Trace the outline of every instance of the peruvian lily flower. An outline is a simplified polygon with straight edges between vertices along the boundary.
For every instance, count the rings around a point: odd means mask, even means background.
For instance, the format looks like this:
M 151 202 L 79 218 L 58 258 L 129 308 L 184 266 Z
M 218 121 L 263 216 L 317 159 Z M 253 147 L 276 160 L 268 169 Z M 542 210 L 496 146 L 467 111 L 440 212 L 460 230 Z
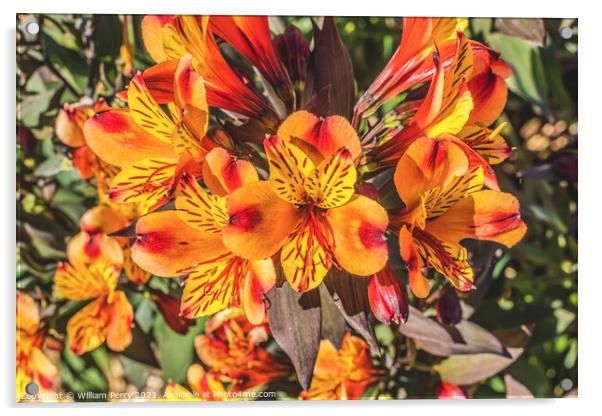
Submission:
M 21 400 L 23 394 L 26 392 L 25 387 L 30 382 L 36 383 L 40 388 L 40 392 L 53 392 L 53 386 L 58 379 L 58 370 L 48 357 L 43 351 L 44 335 L 38 307 L 34 299 L 30 296 L 22 292 L 17 292 L 16 300 L 16 386 L 17 400 Z
M 230 16 L 220 15 L 208 17 L 210 30 L 219 37 L 230 44 L 254 66 L 269 83 L 278 96 L 284 103 L 288 112 L 294 108 L 294 97 L 292 83 L 286 68 L 274 46 L 272 40 L 267 16 Z
M 320 119 L 311 113 L 300 111 L 289 116 L 279 128 L 277 136 L 270 136 L 264 142 L 270 170 L 269 180 L 250 183 L 233 192 L 228 201 L 229 222 L 224 231 L 224 242 L 236 255 L 253 260 L 268 258 L 280 251 L 280 259 L 286 278 L 297 291 L 305 292 L 318 286 L 330 268 L 335 264 L 351 273 L 362 276 L 371 275 L 383 268 L 388 257 L 385 233 L 388 223 L 387 213 L 376 201 L 355 193 L 356 171 L 355 164 L 361 152 L 359 140 L 351 125 L 343 118 L 336 116 Z
M 188 55 L 180 58 L 172 80 L 174 92 L 173 101 L 168 103 L 169 115 L 165 113 L 150 92 L 141 74 L 136 75 L 131 81 L 128 91 L 128 102 L 129 110 L 111 109 L 97 114 L 85 123 L 84 130 L 88 144 L 99 157 L 111 164 L 122 168 L 120 172 L 111 182 L 110 197 L 113 201 L 121 203 L 131 202 L 143 205 L 148 210 L 164 203 L 172 196 L 183 173 L 200 175 L 204 156 L 212 146 L 205 137 L 208 125 L 208 111 L 203 80 L 192 68 L 192 58 Z
M 503 126 L 493 131 L 476 124 L 468 125 L 475 103 L 472 92 L 469 88 L 469 80 L 473 72 L 474 58 L 470 42 L 464 34 L 458 33 L 453 61 L 446 70 L 442 61 L 438 62 L 436 71 L 425 98 L 407 125 L 387 141 L 375 147 L 372 156 L 383 166 L 394 164 L 413 141 L 420 137 L 441 138 L 455 142 L 466 154 L 470 161 L 471 167 L 481 166 L 485 175 L 488 187 L 499 190 L 495 173 L 488 162 L 499 163 L 509 155 L 510 150 L 499 134 Z
M 403 92 L 432 75 L 432 67 L 426 60 L 434 51 L 436 45 L 441 45 L 455 40 L 458 31 L 462 32 L 468 26 L 468 20 L 464 18 L 440 18 L 406 17 L 403 20 L 402 38 L 399 47 L 385 67 L 358 101 L 354 109 L 354 125 L 359 121 L 359 117 L 369 115 L 381 105 L 395 96 Z
M 71 350 L 79 355 L 92 350 L 96 348 L 106 341 L 109 348 L 115 351 L 122 351 L 131 343 L 132 337 L 131 330 L 133 323 L 133 310 L 124 291 L 116 290 L 120 267 L 101 261 L 87 265 L 63 263 L 58 265 L 55 275 L 55 287 L 60 295 L 70 300 L 81 301 L 92 301 L 78 311 L 69 321 L 67 325 L 67 334 Z
M 429 292 L 429 282 L 421 272 L 424 265 L 434 268 L 443 275 L 459 290 L 466 291 L 472 289 L 473 271 L 467 259 L 467 250 L 459 243 L 465 239 L 480 239 L 494 241 L 510 247 L 518 243 L 526 233 L 526 224 L 521 220 L 519 203 L 515 197 L 509 194 L 491 190 L 482 190 L 485 180 L 481 166 L 469 168 L 469 159 L 458 145 L 451 141 L 420 138 L 411 145 L 398 162 L 394 178 L 396 189 L 405 207 L 391 216 L 393 228 L 399 235 L 401 256 L 408 266 L 411 291 L 418 297 L 426 297 Z
M 86 142 L 83 130 L 84 123 L 96 113 L 108 109 L 105 101 L 101 99 L 94 103 L 89 99 L 83 99 L 75 103 L 65 103 L 59 112 L 55 121 L 55 134 L 60 141 L 69 147 L 74 148 L 72 152 L 72 162 L 80 177 L 85 180 L 95 177 L 100 182 L 106 178 L 113 176 L 116 172 L 116 168 L 106 163 L 97 157 L 91 150 Z
M 203 171 L 203 177 L 212 194 L 207 193 L 190 175 L 180 184 L 180 193 L 176 199 L 176 210 L 152 213 L 141 218 L 136 225 L 137 240 L 132 249 L 135 262 L 155 275 L 169 277 L 186 275 L 182 300 L 181 314 L 187 318 L 209 315 L 231 306 L 242 306 L 249 320 L 255 323 L 263 322 L 265 314 L 264 294 L 272 288 L 275 282 L 275 270 L 271 259 L 265 258 L 250 260 L 244 259 L 231 252 L 222 241 L 228 222 L 227 205 L 229 194 L 246 185 L 258 181 L 258 176 L 253 164 L 244 160 L 237 160 L 223 148 L 216 148 L 207 154 Z
M 215 25 L 210 25 L 210 19 L 219 17 L 197 16 L 182 16 L 174 17 L 146 16 L 142 23 L 142 35 L 149 54 L 159 63 L 171 60 L 176 60 L 188 54 L 192 55 L 192 64 L 196 72 L 200 74 L 206 82 L 208 102 L 210 106 L 220 108 L 247 117 L 259 120 L 267 127 L 272 126 L 277 120 L 277 116 L 264 99 L 253 89 L 251 80 L 236 73 L 222 55 L 214 35 Z M 223 29 L 223 35 L 239 48 L 249 35 L 247 23 L 243 20 L 240 26 L 240 18 L 237 23 L 231 22 L 232 26 Z M 281 73 L 278 69 L 269 67 L 274 63 L 269 57 L 265 63 L 257 50 L 250 44 L 242 53 L 253 57 L 253 63 L 262 62 L 261 68 L 268 73 Z M 261 47 L 265 42 L 265 33 L 258 35 L 262 42 L 254 46 Z M 253 34 L 253 41 L 257 40 Z
M 130 207 L 126 204 L 120 205 L 107 202 L 90 209 L 80 219 L 81 232 L 70 239 L 67 245 L 67 256 L 70 263 L 85 266 L 92 263 L 100 261 L 122 266 L 128 279 L 135 284 L 143 284 L 149 280 L 150 274 L 142 269 L 132 261 L 128 237 L 113 237 L 108 235 L 127 227 L 137 215 L 135 207 Z
M 187 381 L 192 391 L 179 384 L 169 381 L 166 387 L 163 399 L 166 401 L 218 401 L 227 400 L 226 389 L 224 385 L 218 379 L 216 375 L 209 371 L 207 371 L 200 365 L 195 363 L 190 366 L 187 371 Z
M 301 392 L 299 399 L 306 400 L 358 400 L 369 386 L 379 380 L 379 371 L 372 366 L 371 357 L 366 342 L 346 332 L 341 347 L 338 351 L 329 340 L 322 340 L 314 369 L 311 385 L 308 391 Z
M 269 339 L 269 329 L 267 324 L 255 325 L 249 323 L 240 309 L 228 309 L 217 314 L 207 321 L 205 328 L 205 334 L 197 336 L 194 342 L 197 355 L 216 377 L 220 382 L 229 384 L 229 391 L 238 392 L 258 387 L 277 379 L 287 377 L 291 369 L 279 361 L 264 348 L 260 345 Z

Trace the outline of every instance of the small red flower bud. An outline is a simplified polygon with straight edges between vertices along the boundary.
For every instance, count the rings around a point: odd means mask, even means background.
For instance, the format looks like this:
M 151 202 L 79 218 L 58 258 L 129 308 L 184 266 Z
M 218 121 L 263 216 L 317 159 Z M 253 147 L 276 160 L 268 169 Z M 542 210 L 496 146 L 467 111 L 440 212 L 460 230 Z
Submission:
M 168 326 L 175 332 L 181 334 L 186 334 L 188 331 L 190 326 L 194 325 L 195 321 L 190 319 L 185 318 L 180 315 L 180 304 L 178 300 L 160 291 L 153 291 L 151 297 L 154 301 Z
M 398 323 L 402 321 L 406 323 L 409 312 L 409 307 L 406 293 L 400 286 L 397 277 L 387 265 L 383 270 L 373 276 L 368 287 L 368 295 L 369 301 L 372 311 L 377 319 L 382 322 L 387 323 L 393 322 Z
M 460 322 L 462 318 L 462 311 L 460 302 L 455 290 L 450 287 L 444 287 L 436 306 L 436 310 L 437 320 L 444 325 L 454 325 Z
M 438 392 L 437 399 L 468 399 L 464 392 L 459 386 L 449 383 L 442 381 Z

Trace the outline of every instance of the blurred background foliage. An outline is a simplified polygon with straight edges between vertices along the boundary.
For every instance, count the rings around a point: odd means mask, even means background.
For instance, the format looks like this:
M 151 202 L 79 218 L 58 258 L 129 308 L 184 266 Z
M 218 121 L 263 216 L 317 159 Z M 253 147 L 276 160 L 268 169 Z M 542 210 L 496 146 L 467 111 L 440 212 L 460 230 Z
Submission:
M 504 134 L 515 150 L 507 161 L 497 167 L 501 188 L 520 198 L 523 217 L 530 228 L 523 242 L 507 252 L 497 251 L 491 256 L 486 280 L 463 301 L 472 320 L 500 336 L 512 337 L 503 330 L 522 325 L 533 334 L 523 355 L 502 373 L 472 387 L 472 397 L 506 397 L 504 375 L 510 375 L 538 397 L 561 397 L 577 388 L 577 252 L 577 21 L 572 19 L 502 19 L 480 18 L 470 20 L 469 36 L 499 50 L 512 69 L 507 108 L 501 120 L 510 122 Z M 53 128 L 56 115 L 63 103 L 76 101 L 82 97 L 105 97 L 110 104 L 113 95 L 127 86 L 126 45 L 133 54 L 133 70 L 141 70 L 153 64 L 140 42 L 140 16 L 20 15 L 17 20 L 17 242 L 18 248 L 17 289 L 36 293 L 51 334 L 62 341 L 67 319 L 82 305 L 52 301 L 52 278 L 56 262 L 65 259 L 66 241 L 79 230 L 79 217 L 96 203 L 96 188 L 78 177 L 72 166 L 67 147 L 57 140 Z M 176 334 L 166 323 L 147 293 L 134 288 L 127 294 L 136 309 L 136 326 L 133 345 L 117 357 L 102 347 L 79 358 L 66 348 L 60 354 L 60 377 L 65 388 L 72 391 L 124 390 L 124 383 L 140 388 L 160 389 L 164 380 L 184 381 L 186 368 L 195 360 L 192 338 L 203 330 L 202 319 L 184 335 Z M 388 17 L 342 17 L 335 20 L 353 61 L 358 93 L 364 90 L 378 74 L 400 42 L 400 19 Z M 279 33 L 287 24 L 295 24 L 311 40 L 311 19 L 302 17 L 287 18 L 270 17 L 272 30 Z M 424 397 L 424 388 L 418 389 L 425 373 L 417 372 L 400 375 L 407 397 Z M 173 294 L 179 290 L 174 282 L 153 277 L 149 287 Z M 393 337 L 387 326 L 377 326 L 377 338 L 386 349 Z M 26 25 L 35 21 L 41 27 L 38 34 L 27 34 Z M 154 355 L 151 346 L 159 351 Z

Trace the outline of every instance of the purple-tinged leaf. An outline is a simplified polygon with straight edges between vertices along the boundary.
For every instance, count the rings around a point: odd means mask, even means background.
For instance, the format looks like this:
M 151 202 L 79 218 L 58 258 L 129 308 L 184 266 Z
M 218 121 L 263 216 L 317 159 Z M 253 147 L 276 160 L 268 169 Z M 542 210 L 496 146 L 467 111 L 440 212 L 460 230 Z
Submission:
M 268 312 L 270 328 L 275 340 L 292 361 L 300 383 L 304 390 L 308 389 L 311 383 L 315 363 L 319 349 L 321 334 L 321 313 L 320 297 L 318 289 L 304 293 L 300 293 L 294 290 L 287 281 L 280 276 L 279 280 L 272 290 L 267 294 L 269 305 Z M 278 272 L 282 273 L 281 268 L 277 267 Z
M 330 85 L 331 89 L 331 107 L 328 115 L 340 115 L 350 119 L 355 101 L 355 89 L 353 67 L 351 59 L 348 52 L 341 39 L 333 17 L 325 17 L 321 29 L 312 19 L 314 39 L 314 47 L 310 60 L 314 78 L 314 91 L 319 91 L 323 88 Z

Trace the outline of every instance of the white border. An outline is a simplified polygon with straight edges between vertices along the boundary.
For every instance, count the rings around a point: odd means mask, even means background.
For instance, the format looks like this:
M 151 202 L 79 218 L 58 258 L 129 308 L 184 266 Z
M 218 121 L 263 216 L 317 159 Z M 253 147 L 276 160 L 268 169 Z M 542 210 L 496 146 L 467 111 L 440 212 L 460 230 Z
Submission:
M 213 404 L 172 405 L 112 404 L 99 408 L 92 405 L 31 407 L 16 407 L 23 414 L 79 414 L 83 411 L 92 415 L 110 413 L 142 412 L 146 415 L 164 415 L 166 410 L 176 409 L 180 412 L 201 412 L 205 415 L 243 414 L 264 416 L 269 414 L 304 415 L 308 413 L 345 412 L 352 415 L 363 415 L 372 411 L 411 414 L 441 412 L 466 415 L 500 415 L 528 411 L 541 412 L 547 415 L 593 414 L 600 394 L 602 353 L 601 318 L 602 280 L 599 263 L 600 253 L 600 198 L 598 194 L 602 151 L 602 134 L 594 121 L 601 118 L 601 68 L 600 47 L 602 20 L 593 3 L 558 1 L 532 2 L 521 0 L 505 0 L 498 2 L 437 0 L 421 1 L 393 1 L 371 0 L 356 4 L 346 1 L 303 0 L 294 2 L 259 0 L 233 2 L 229 1 L 186 0 L 172 1 L 106 0 L 97 1 L 39 0 L 3 0 L 1 17 L 3 29 L 1 79 L 3 84 L 0 114 L 4 128 L 0 185 L 2 230 L 3 299 L 1 331 L 4 340 L 1 344 L 4 373 L 0 380 L 0 392 L 3 406 L 13 407 L 14 377 L 14 241 L 15 213 L 14 202 L 15 170 L 14 134 L 15 112 L 13 96 L 15 89 L 15 14 L 20 12 L 69 13 L 260 14 L 291 15 L 389 15 L 446 16 L 579 17 L 579 52 L 583 54 L 579 64 L 579 125 L 581 136 L 579 165 L 582 191 L 579 206 L 580 245 L 579 302 L 579 316 L 582 330 L 579 335 L 579 398 L 562 400 L 476 400 L 468 402 L 434 401 L 359 402 L 348 403 L 332 402 L 308 403 L 289 402 L 267 403 L 238 403 L 226 406 Z

